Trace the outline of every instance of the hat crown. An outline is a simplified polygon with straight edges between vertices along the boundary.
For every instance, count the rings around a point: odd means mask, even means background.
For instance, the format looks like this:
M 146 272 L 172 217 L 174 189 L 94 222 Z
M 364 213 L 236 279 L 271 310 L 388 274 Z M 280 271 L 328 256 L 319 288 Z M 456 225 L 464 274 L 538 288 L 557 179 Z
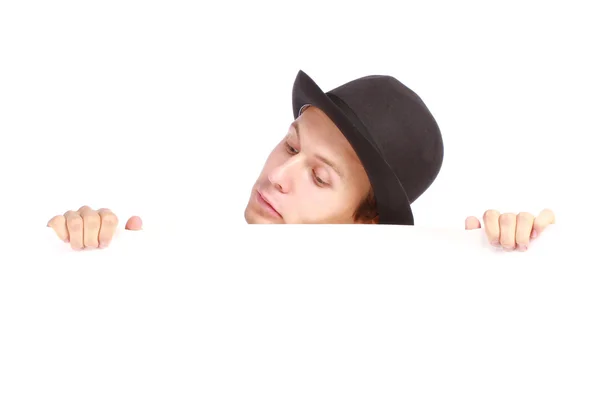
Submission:
M 434 181 L 440 171 L 443 158 L 444 149 L 440 130 L 434 118 L 425 104 L 417 94 L 393 77 L 384 75 L 371 75 L 348 82 L 326 93 L 334 102 L 342 101 L 352 112 L 361 132 L 373 143 L 401 182 L 411 203 L 424 193 Z

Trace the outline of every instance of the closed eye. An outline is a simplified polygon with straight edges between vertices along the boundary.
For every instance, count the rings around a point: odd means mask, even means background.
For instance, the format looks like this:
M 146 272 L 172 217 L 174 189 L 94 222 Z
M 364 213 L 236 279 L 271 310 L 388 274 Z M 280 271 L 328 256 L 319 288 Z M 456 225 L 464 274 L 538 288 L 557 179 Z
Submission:
M 316 174 L 315 170 L 312 170 L 312 173 L 313 179 L 316 185 L 320 187 L 324 187 L 329 185 L 328 183 Z M 289 154 L 294 155 L 298 154 L 300 150 L 298 150 L 292 146 L 287 142 L 286 141 L 285 146 L 286 150 Z
M 314 170 L 313 171 L 313 178 L 315 182 L 318 186 L 323 187 L 328 185 L 328 183 L 323 180 L 318 176 Z
M 293 155 L 298 154 L 299 152 L 298 150 L 293 147 L 288 143 L 286 141 L 286 148 L 288 152 L 289 153 Z

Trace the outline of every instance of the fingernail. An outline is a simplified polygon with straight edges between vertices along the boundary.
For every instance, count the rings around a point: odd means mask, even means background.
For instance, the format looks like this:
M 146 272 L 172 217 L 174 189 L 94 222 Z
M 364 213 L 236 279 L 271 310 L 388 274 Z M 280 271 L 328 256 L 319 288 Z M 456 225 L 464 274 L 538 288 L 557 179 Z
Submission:
M 522 251 L 523 252 L 527 250 L 528 249 L 527 245 L 524 245 L 522 244 L 518 246 L 519 251 Z
M 491 242 L 492 245 L 497 247 L 498 246 L 500 245 L 499 242 L 500 241 L 494 240 Z
M 537 233 L 536 230 L 533 230 L 531 233 L 531 238 L 535 238 L 537 237 Z

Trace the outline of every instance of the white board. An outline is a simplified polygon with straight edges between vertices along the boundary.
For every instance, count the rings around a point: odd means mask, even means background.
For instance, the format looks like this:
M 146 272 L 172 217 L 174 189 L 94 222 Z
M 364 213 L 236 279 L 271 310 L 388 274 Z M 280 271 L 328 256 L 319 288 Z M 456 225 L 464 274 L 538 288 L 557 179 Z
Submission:
M 498 252 L 486 244 L 482 231 L 455 231 L 394 227 L 358 226 L 244 226 L 227 230 L 207 227 L 204 241 L 191 231 L 154 229 L 137 232 L 120 232 L 107 250 L 75 252 L 55 238 L 51 230 L 35 232 L 30 238 L 40 246 L 28 254 L 26 245 L 2 257 L 0 276 L 0 401 L 104 402 L 109 401 L 259 401 L 263 402 L 352 401 L 460 401 L 464 402 L 537 401 L 596 401 L 600 396 L 598 385 L 600 354 L 600 308 L 598 260 L 589 244 L 574 241 L 570 228 L 552 226 L 525 252 Z

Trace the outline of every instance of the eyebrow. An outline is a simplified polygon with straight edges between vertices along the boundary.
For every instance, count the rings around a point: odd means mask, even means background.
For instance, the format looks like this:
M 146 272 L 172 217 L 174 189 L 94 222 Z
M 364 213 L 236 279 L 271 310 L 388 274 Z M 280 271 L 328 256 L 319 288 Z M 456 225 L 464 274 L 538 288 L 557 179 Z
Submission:
M 331 168 L 342 178 L 344 178 L 344 175 L 337 165 L 332 162 L 332 161 L 321 155 L 317 154 L 315 158 L 327 165 Z M 299 143 L 301 144 L 301 139 L 299 125 L 297 121 L 293 121 L 291 125 L 293 127 L 298 138 Z

